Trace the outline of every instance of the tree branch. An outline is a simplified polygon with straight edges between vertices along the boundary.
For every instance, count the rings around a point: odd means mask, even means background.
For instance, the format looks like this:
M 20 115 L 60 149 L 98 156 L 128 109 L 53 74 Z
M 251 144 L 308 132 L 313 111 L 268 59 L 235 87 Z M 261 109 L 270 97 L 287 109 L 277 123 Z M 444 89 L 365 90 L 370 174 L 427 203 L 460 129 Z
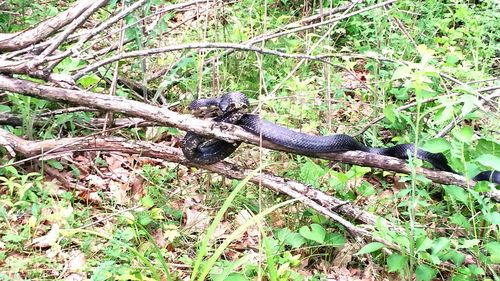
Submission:
M 148 104 L 123 98 L 104 95 L 81 91 L 52 87 L 24 80 L 10 78 L 0 75 L 0 90 L 10 91 L 39 98 L 76 104 L 121 113 L 172 126 L 187 131 L 192 131 L 207 136 L 232 142 L 241 141 L 271 149 L 300 154 L 305 153 L 291 150 L 261 139 L 237 126 L 224 123 L 224 125 L 212 121 L 196 119 L 188 115 L 179 114 L 168 109 L 158 107 Z M 396 158 L 357 151 L 348 151 L 346 152 L 312 155 L 309 156 L 347 163 L 378 168 L 409 174 L 411 170 L 410 166 L 403 160 Z M 452 184 L 468 188 L 473 188 L 475 182 L 466 180 L 464 176 L 447 172 L 417 167 L 416 172 L 435 182 L 446 184 Z M 494 190 L 483 194 L 500 202 L 500 191 Z
M 175 51 L 195 49 L 233 49 L 243 51 L 250 51 L 264 54 L 273 55 L 286 58 L 296 58 L 314 60 L 329 63 L 324 58 L 328 56 L 311 56 L 303 54 L 290 54 L 268 49 L 253 47 L 246 45 L 234 43 L 206 42 L 197 42 L 199 43 L 181 44 L 158 48 L 148 49 L 137 51 L 133 51 L 115 55 L 92 64 L 77 72 L 73 77 L 75 81 L 77 80 L 87 73 L 94 71 L 100 67 L 113 62 L 128 58 L 139 57 L 168 52 Z
M 117 151 L 128 154 L 133 154 L 153 158 L 162 159 L 167 161 L 184 165 L 197 167 L 223 175 L 229 178 L 241 180 L 254 171 L 225 161 L 220 162 L 213 165 L 202 165 L 189 162 L 183 155 L 180 149 L 166 145 L 137 141 L 132 141 L 121 138 L 91 138 L 87 137 L 77 138 L 67 138 L 56 140 L 34 141 L 26 141 L 0 128 L 0 139 L 4 140 L 4 145 L 10 146 L 19 153 L 27 157 L 44 156 L 84 150 L 99 151 Z M 395 224 L 381 217 L 363 210 L 351 203 L 337 198 L 298 182 L 276 176 L 271 173 L 263 171 L 252 177 L 249 182 L 266 187 L 273 191 L 298 199 L 305 205 L 315 210 L 319 213 L 343 225 L 353 236 L 372 241 L 381 242 L 389 248 L 399 251 L 404 251 L 397 244 L 380 237 L 373 231 L 377 229 L 375 225 L 380 223 L 401 236 L 406 236 L 406 230 L 398 226 L 404 223 Z M 347 220 L 343 216 L 353 221 L 362 221 L 367 227 L 360 227 Z M 451 269 L 456 266 L 448 262 L 440 264 L 446 268 Z M 468 263 L 477 262 L 475 258 L 466 253 Z M 421 228 L 424 226 L 416 226 Z
M 35 28 L 12 34 L 0 34 L 0 51 L 9 51 L 18 50 L 38 42 L 46 38 L 57 31 L 62 27 L 70 23 L 79 16 L 91 6 L 95 3 L 93 1 L 81 0 L 76 3 L 76 4 L 65 11 L 55 16 L 40 23 Z
M 66 29 L 65 31 L 55 38 L 51 44 L 42 52 L 40 60 L 43 60 L 43 57 L 50 55 L 54 51 L 65 41 L 71 33 L 81 25 L 95 12 L 102 6 L 108 2 L 108 0 L 98 0 L 84 12 L 73 21 L 71 23 Z

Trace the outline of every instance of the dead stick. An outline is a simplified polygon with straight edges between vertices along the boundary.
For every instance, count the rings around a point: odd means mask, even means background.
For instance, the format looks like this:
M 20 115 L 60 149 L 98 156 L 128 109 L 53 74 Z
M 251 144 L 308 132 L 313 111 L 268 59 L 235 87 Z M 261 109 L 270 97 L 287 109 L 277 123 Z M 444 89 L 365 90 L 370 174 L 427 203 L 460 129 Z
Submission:
M 224 140 L 231 142 L 240 141 L 262 146 L 266 148 L 300 154 L 305 153 L 293 150 L 262 140 L 258 136 L 254 135 L 235 125 L 223 123 L 223 125 L 213 121 L 196 119 L 188 115 L 179 114 L 166 108 L 162 108 L 148 104 L 119 97 L 102 95 L 89 92 L 59 88 L 35 83 L 30 81 L 11 78 L 0 75 L 0 89 L 49 100 L 65 102 L 106 110 L 123 113 L 130 116 L 140 117 L 146 120 L 173 126 L 186 131 L 192 131 L 206 136 Z M 379 168 L 409 174 L 413 171 L 406 161 L 396 158 L 368 153 L 360 151 L 348 151 L 346 152 L 321 154 L 309 156 L 358 165 Z M 476 184 L 472 181 L 467 181 L 463 175 L 417 167 L 416 172 L 435 182 L 458 185 L 467 188 L 471 188 Z M 500 191 L 493 190 L 483 194 L 496 200 L 500 202 Z
M 253 171 L 224 161 L 212 165 L 200 165 L 187 161 L 179 149 L 164 145 L 138 141 L 131 141 L 121 138 L 67 138 L 56 140 L 34 141 L 28 141 L 18 137 L 0 128 L 0 138 L 4 139 L 18 152 L 26 156 L 40 155 L 47 151 L 53 151 L 50 153 L 58 153 L 87 150 L 100 151 L 118 151 L 129 154 L 136 154 L 147 157 L 157 158 L 181 164 L 187 166 L 194 166 L 239 180 L 243 179 Z M 397 232 L 401 235 L 405 235 L 404 229 L 378 216 L 365 211 L 352 204 L 295 181 L 282 178 L 267 172 L 262 172 L 250 178 L 250 182 L 261 185 L 272 190 L 300 200 L 303 204 L 336 221 L 343 225 L 353 236 L 383 243 L 390 249 L 401 251 L 399 246 L 382 238 L 374 236 L 370 230 L 355 225 L 337 214 L 341 214 L 353 220 L 359 220 L 374 229 L 376 223 L 382 223 L 391 230 Z M 452 264 L 447 262 L 442 264 L 445 268 L 455 268 Z M 467 254 L 467 261 L 476 262 L 474 257 Z

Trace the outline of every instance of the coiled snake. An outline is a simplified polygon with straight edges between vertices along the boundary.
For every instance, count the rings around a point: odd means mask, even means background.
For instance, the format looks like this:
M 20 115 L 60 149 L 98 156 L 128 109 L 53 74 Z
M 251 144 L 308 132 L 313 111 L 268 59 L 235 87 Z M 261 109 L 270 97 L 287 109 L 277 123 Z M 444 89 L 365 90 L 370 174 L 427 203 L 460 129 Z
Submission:
M 414 154 L 419 158 L 428 162 L 436 169 L 457 174 L 449 165 L 445 156 L 440 153 L 433 153 L 417 148 L 412 144 L 401 144 L 386 148 L 374 148 L 363 145 L 350 136 L 342 134 L 338 134 L 327 136 L 318 136 L 297 132 L 262 119 L 255 115 L 245 113 L 250 103 L 244 94 L 237 92 L 229 92 L 218 98 L 199 99 L 192 102 L 189 108 L 198 116 L 209 114 L 217 116 L 212 120 L 219 122 L 234 123 L 249 132 L 275 144 L 302 153 L 312 155 L 316 154 L 359 150 L 360 151 L 404 159 L 408 159 L 408 153 Z M 190 161 L 201 164 L 213 164 L 222 160 L 234 152 L 240 143 L 230 143 L 225 141 L 207 138 L 196 133 L 187 132 L 182 142 L 182 149 L 185 156 Z M 484 180 L 500 184 L 500 171 L 483 171 L 472 179 L 477 181 Z

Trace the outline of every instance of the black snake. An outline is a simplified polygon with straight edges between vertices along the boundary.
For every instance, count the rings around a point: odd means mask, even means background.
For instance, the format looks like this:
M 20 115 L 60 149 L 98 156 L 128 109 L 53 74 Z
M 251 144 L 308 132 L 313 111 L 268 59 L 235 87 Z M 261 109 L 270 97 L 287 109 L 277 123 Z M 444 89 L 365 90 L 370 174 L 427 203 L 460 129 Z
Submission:
M 255 115 L 245 113 L 250 103 L 244 94 L 237 92 L 229 92 L 218 98 L 199 99 L 192 102 L 189 108 L 194 111 L 196 116 L 206 115 L 215 116 L 214 121 L 236 124 L 251 133 L 280 146 L 302 153 L 310 155 L 325 153 L 352 151 L 356 150 L 403 159 L 408 159 L 408 153 L 414 154 L 420 159 L 427 161 L 436 169 L 457 174 L 449 165 L 445 156 L 440 153 L 433 153 L 417 148 L 415 153 L 415 146 L 411 144 L 401 144 L 386 148 L 377 148 L 369 147 L 360 143 L 350 136 L 342 134 L 338 134 L 327 136 L 318 136 L 297 132 L 262 119 Z M 233 153 L 240 143 L 230 143 L 225 141 L 207 138 L 194 132 L 187 132 L 182 142 L 182 149 L 186 158 L 193 162 L 201 164 L 213 164 L 222 160 Z M 477 181 L 484 180 L 500 184 L 500 171 L 483 171 L 472 179 Z

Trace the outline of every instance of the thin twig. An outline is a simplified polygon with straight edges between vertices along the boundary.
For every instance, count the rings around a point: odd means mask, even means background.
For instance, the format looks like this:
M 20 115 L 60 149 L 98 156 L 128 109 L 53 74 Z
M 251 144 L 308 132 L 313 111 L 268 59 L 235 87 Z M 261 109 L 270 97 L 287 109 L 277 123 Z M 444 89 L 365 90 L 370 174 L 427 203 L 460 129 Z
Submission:
M 68 37 L 71 34 L 80 26 L 94 13 L 109 0 L 100 0 L 97 1 L 68 26 L 51 44 L 40 54 L 40 58 L 36 60 L 43 60 L 44 57 L 49 55 L 61 45 Z M 35 66 L 37 65 L 35 62 Z
M 305 61 L 305 59 L 301 59 L 287 75 L 287 76 L 282 79 L 281 80 L 273 89 L 269 94 L 270 96 L 274 96 L 277 91 L 281 88 L 286 81 L 291 78 Z M 324 39 L 328 37 L 337 24 L 339 22 L 337 21 L 332 24 L 329 28 L 313 46 L 307 50 L 306 55 L 310 55 L 321 43 Z M 343 16 L 354 7 L 361 0 L 356 0 L 345 10 Z
M 88 73 L 94 71 L 100 67 L 113 62 L 124 59 L 129 58 L 147 56 L 160 53 L 193 49 L 233 49 L 241 51 L 250 51 L 264 54 L 273 55 L 286 58 L 293 58 L 306 59 L 323 62 L 328 64 L 332 64 L 324 59 L 328 56 L 311 56 L 303 54 L 293 54 L 285 53 L 273 50 L 255 47 L 234 43 L 204 42 L 197 42 L 199 43 L 181 44 L 157 48 L 122 53 L 102 60 L 90 65 L 79 71 L 72 78 L 76 80 Z
M 346 14 L 342 16 L 336 17 L 332 19 L 321 22 L 318 23 L 292 29 L 277 33 L 262 38 L 257 42 L 261 42 L 261 40 L 268 40 L 272 39 L 293 33 L 294 33 L 326 25 L 343 20 L 362 13 L 391 4 L 398 0 L 389 0 L 364 8 L 363 8 L 354 12 Z M 255 41 L 252 45 L 256 43 Z
M 433 137 L 437 138 L 442 137 L 448 134 L 452 129 L 463 121 L 465 116 L 461 113 L 460 115 L 456 117 L 446 126 L 439 132 Z M 491 94 L 483 99 L 481 102 L 484 104 L 488 102 L 493 98 L 497 97 L 499 96 L 495 94 Z M 477 110 L 479 108 L 477 107 L 475 108 L 466 114 L 469 114 Z
M 79 106 L 77 107 L 72 107 L 59 109 L 50 111 L 37 115 L 36 118 L 41 118 L 53 116 L 63 114 L 78 112 L 83 112 L 81 111 L 90 112 L 100 111 L 98 109 L 83 106 Z

